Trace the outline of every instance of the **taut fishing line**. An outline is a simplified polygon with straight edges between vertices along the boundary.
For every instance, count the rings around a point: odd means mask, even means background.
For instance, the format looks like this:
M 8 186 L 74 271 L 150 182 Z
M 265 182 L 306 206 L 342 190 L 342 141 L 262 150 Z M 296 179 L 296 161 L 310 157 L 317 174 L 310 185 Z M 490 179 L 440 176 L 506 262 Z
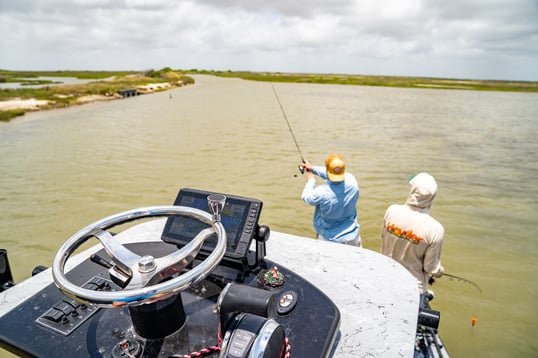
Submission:
M 272 82 L 271 81 L 271 86 L 278 102 L 282 113 L 288 127 L 290 133 L 294 142 L 302 163 L 306 162 L 305 161 L 293 131 L 286 114 L 282 104 L 280 100 L 276 90 Z M 299 170 L 302 174 L 304 173 L 304 169 L 300 166 L 299 165 Z

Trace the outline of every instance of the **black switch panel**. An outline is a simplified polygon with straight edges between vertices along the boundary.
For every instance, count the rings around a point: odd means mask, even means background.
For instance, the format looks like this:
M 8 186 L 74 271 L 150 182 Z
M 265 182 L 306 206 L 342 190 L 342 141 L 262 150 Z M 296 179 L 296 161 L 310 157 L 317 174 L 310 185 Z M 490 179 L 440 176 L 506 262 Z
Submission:
M 37 324 L 52 330 L 65 336 L 69 335 L 98 311 L 99 307 L 92 305 L 87 305 L 65 297 L 65 298 L 57 302 L 36 320 Z M 95 276 L 82 286 L 87 289 L 91 289 L 96 291 L 107 290 L 111 290 L 111 281 Z

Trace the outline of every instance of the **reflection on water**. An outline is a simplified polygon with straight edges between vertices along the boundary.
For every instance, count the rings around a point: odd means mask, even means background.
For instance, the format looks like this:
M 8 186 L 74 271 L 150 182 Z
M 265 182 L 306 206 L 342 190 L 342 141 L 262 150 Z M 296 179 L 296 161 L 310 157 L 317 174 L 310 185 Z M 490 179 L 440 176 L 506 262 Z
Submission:
M 437 297 L 431 304 L 442 311 L 440 332 L 453 356 L 531 356 L 538 351 L 535 335 L 538 315 L 535 303 L 538 299 L 535 229 L 538 156 L 538 102 L 536 94 L 405 89 L 280 83 L 275 86 L 304 157 L 319 165 L 330 152 L 340 152 L 347 160 L 347 168 L 356 175 L 360 185 L 359 216 L 364 247 L 378 251 L 383 214 L 388 204 L 405 202 L 408 176 L 424 170 L 437 177 L 440 189 L 432 213 L 445 227 L 447 234 L 443 252 L 444 270 L 477 282 L 483 292 L 464 282 L 442 278 L 433 285 Z M 0 246 L 8 249 L 17 282 L 28 276 L 35 265 L 49 265 L 58 247 L 79 229 L 108 215 L 141 206 L 171 204 L 181 186 L 255 197 L 265 202 L 261 222 L 275 230 L 312 237 L 312 209 L 299 200 L 305 179 L 296 171 L 300 158 L 270 84 L 231 79 L 196 76 L 197 84 L 163 93 L 104 103 L 94 103 L 71 109 L 34 113 L 0 126 L 0 205 L 1 219 Z M 471 316 L 477 316 L 477 326 L 471 327 Z M 362 269 L 359 262 L 352 269 Z

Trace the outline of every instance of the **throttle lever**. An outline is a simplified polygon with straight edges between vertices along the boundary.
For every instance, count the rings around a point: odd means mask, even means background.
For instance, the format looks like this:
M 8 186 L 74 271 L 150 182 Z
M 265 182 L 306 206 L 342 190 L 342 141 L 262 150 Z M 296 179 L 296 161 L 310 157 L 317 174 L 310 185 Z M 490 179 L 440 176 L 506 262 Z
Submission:
M 113 263 L 100 256 L 96 254 L 92 254 L 89 260 L 99 265 L 108 269 L 110 276 L 111 280 L 119 286 L 123 288 L 127 286 L 130 281 L 132 277 L 131 275 L 125 272 L 119 267 Z
M 95 263 L 108 269 L 112 268 L 115 265 L 102 257 L 96 254 L 92 254 L 90 257 L 90 261 L 94 262 Z

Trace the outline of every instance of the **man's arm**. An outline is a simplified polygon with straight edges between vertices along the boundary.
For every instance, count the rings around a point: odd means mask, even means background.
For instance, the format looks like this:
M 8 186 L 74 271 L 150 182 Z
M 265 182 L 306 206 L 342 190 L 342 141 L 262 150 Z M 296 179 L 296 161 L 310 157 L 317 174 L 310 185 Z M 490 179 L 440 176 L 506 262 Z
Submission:
M 311 172 L 315 175 L 316 175 L 325 180 L 329 179 L 328 178 L 326 170 L 326 168 L 322 166 L 312 166 Z
M 443 241 L 444 237 L 444 229 L 441 227 L 436 240 L 428 247 L 425 253 L 423 266 L 423 270 L 430 275 L 434 277 L 441 277 L 444 271 L 440 258 L 441 254 Z
M 314 176 L 311 172 L 307 172 L 307 180 L 301 196 L 302 200 L 306 203 L 310 205 L 316 205 L 318 201 L 318 198 L 315 192 L 315 180 Z

